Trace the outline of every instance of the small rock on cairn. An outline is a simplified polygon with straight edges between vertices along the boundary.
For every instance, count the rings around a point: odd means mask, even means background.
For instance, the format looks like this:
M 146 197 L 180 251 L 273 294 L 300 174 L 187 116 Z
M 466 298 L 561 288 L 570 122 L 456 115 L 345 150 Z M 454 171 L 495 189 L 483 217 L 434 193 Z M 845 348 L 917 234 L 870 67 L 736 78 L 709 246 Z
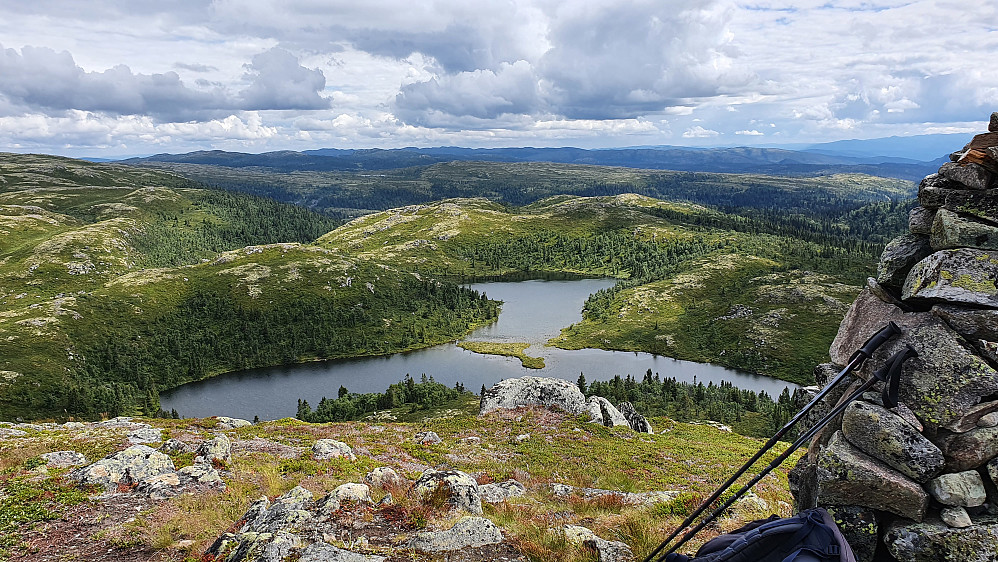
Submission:
M 857 386 L 904 345 L 911 345 L 920 355 L 904 364 L 900 384 L 901 406 L 889 409 L 880 402 L 879 393 L 869 393 L 814 437 L 809 450 L 791 474 L 791 487 L 800 509 L 817 505 L 830 508 L 856 552 L 858 562 L 978 562 L 998 560 L 998 403 L 998 193 L 998 115 L 992 114 L 988 133 L 978 135 L 919 185 L 919 206 L 910 213 L 909 232 L 887 245 L 878 268 L 878 279 L 871 279 L 845 316 L 830 351 L 831 364 L 820 366 L 816 372 L 838 371 L 867 338 L 892 320 L 902 328 L 904 334 L 882 346 L 859 372 L 839 385 Z

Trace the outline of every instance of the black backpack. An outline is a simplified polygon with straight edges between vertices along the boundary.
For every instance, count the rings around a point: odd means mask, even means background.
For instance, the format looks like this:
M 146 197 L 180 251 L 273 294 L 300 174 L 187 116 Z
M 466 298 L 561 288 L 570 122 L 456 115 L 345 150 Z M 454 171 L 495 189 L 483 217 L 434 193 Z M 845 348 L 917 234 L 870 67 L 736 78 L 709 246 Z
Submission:
M 719 536 L 705 543 L 693 558 L 677 553 L 668 554 L 664 562 L 856 562 L 854 554 L 829 514 L 822 507 L 803 511 L 793 517 L 781 519 L 774 515 L 767 519 L 752 522 L 729 534 Z

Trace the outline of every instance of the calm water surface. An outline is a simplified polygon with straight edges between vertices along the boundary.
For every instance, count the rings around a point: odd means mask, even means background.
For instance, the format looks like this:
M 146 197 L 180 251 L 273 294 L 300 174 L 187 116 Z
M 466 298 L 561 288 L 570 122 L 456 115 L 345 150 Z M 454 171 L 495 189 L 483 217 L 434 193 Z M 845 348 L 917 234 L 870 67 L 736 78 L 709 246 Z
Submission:
M 591 349 L 569 351 L 543 346 L 544 342 L 560 333 L 560 329 L 580 320 L 582 306 L 589 294 L 613 286 L 614 280 L 586 279 L 587 280 L 500 282 L 475 284 L 471 287 L 505 303 L 497 322 L 469 334 L 469 340 L 531 342 L 527 355 L 544 357 L 546 366 L 540 370 L 523 368 L 517 359 L 471 353 L 450 343 L 422 350 L 385 356 L 317 362 L 288 366 L 263 368 L 227 374 L 183 386 L 161 394 L 161 407 L 166 410 L 176 409 L 182 416 L 195 417 L 222 415 L 250 419 L 256 416 L 263 420 L 295 416 L 298 398 L 307 399 L 314 407 L 322 397 L 335 397 L 341 384 L 353 392 L 381 392 L 408 374 L 417 379 L 424 374 L 450 386 L 460 382 L 476 393 L 481 385 L 489 386 L 503 379 L 529 375 L 565 378 L 574 382 L 582 372 L 588 381 L 613 379 L 614 375 L 642 377 L 647 370 L 688 382 L 728 381 L 741 388 L 762 391 L 776 397 L 790 383 L 756 375 L 747 374 L 714 365 L 684 361 L 645 353 L 619 352 Z

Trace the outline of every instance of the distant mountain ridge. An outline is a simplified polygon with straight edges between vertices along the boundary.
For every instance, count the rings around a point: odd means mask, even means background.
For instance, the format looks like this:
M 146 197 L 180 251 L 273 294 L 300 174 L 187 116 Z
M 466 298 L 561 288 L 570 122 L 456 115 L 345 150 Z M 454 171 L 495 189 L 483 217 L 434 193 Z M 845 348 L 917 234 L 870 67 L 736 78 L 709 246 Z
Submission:
M 840 173 L 858 173 L 916 181 L 935 170 L 941 161 L 926 162 L 894 156 L 855 156 L 812 151 L 746 147 L 726 148 L 710 148 L 666 147 L 609 149 L 553 148 L 481 148 L 438 147 L 434 148 L 372 149 L 340 149 L 328 148 L 305 151 L 279 151 L 256 154 L 220 151 L 199 151 L 182 154 L 160 154 L 144 158 L 134 158 L 121 161 L 130 164 L 161 162 L 210 165 L 238 168 L 261 167 L 282 172 L 305 171 L 366 171 L 400 169 L 456 161 L 511 162 L 546 162 L 620 167 L 641 169 L 735 173 L 754 173 L 791 176 L 810 176 Z

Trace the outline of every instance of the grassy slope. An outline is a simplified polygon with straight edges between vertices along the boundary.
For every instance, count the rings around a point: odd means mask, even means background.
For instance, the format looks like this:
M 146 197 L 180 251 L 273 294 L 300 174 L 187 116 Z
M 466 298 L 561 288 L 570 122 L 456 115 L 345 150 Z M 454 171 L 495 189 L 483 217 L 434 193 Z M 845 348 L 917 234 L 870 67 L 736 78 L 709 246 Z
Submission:
M 663 202 L 631 194 L 604 198 L 554 197 L 514 212 L 485 200 L 457 200 L 393 210 L 359 218 L 319 239 L 319 245 L 344 252 L 354 252 L 366 258 L 391 261 L 404 268 L 460 277 L 514 274 L 515 269 L 470 260 L 467 249 L 485 243 L 499 244 L 548 232 L 584 239 L 609 230 L 629 232 L 636 239 L 663 244 L 695 240 L 717 248 L 682 264 L 681 271 L 669 278 L 626 289 L 614 295 L 605 315 L 588 319 L 564 330 L 551 344 L 566 348 L 592 347 L 660 353 L 683 359 L 712 362 L 801 382 L 809 382 L 811 368 L 823 359 L 844 310 L 858 292 L 855 271 L 838 274 L 818 274 L 793 269 L 795 257 L 781 254 L 775 237 L 696 228 L 679 220 L 666 221 L 651 212 L 664 209 L 693 218 L 718 213 L 697 205 Z M 626 277 L 626 272 L 602 266 L 580 267 L 576 264 L 555 264 L 532 271 L 569 271 L 581 274 Z M 752 314 L 728 318 L 736 304 L 747 308 Z
M 220 255 L 253 242 L 306 241 L 334 226 L 333 220 L 296 208 L 250 197 L 191 189 L 189 181 L 167 173 L 44 156 L 0 155 L 0 419 L 47 416 L 67 410 L 117 413 L 112 404 L 125 404 L 124 412 L 155 403 L 156 390 L 228 370 L 312 359 L 391 352 L 452 340 L 491 316 L 494 311 L 450 294 L 412 275 L 297 243 L 253 247 Z
M 760 446 L 761 441 L 703 426 L 679 423 L 663 418 L 652 419 L 657 435 L 638 434 L 622 428 L 610 429 L 555 412 L 537 409 L 495 413 L 477 418 L 477 400 L 472 396 L 443 412 L 394 413 L 413 422 L 306 424 L 293 419 L 267 422 L 241 429 L 221 431 L 234 440 L 260 438 L 299 450 L 297 458 L 282 458 L 263 452 L 235 453 L 225 478 L 229 491 L 219 495 L 183 496 L 154 504 L 127 523 L 111 526 L 88 540 L 108 542 L 107 547 L 125 552 L 136 549 L 158 550 L 165 559 L 183 559 L 182 541 L 195 541 L 186 552 L 199 553 L 241 516 L 252 500 L 262 495 L 276 496 L 300 484 L 320 495 L 345 482 L 362 482 L 365 474 L 377 466 L 389 466 L 412 480 L 425 468 L 443 464 L 470 473 L 482 483 L 516 478 L 528 487 L 528 496 L 486 508 L 486 514 L 533 560 L 576 562 L 589 559 L 580 549 L 567 544 L 557 530 L 563 524 L 585 525 L 607 539 L 626 541 L 639 557 L 647 553 L 704 497 Z M 29 431 L 25 437 L 0 438 L 0 486 L 30 500 L 26 503 L 8 506 L 14 525 L 0 517 L 0 533 L 29 529 L 36 521 L 57 517 L 67 506 L 85 501 L 60 478 L 66 470 L 50 470 L 42 474 L 28 471 L 39 464 L 39 454 L 59 450 L 77 450 L 92 460 L 122 448 L 122 434 L 91 429 L 86 431 Z M 545 486 L 552 483 L 634 492 L 669 490 L 685 492 L 678 500 L 652 506 L 628 506 L 612 501 L 553 497 Z M 755 489 L 770 506 L 765 512 L 755 508 L 736 509 L 731 517 L 722 519 L 721 528 L 728 531 L 748 520 L 774 513 L 790 515 L 786 473 L 793 464 L 792 458 Z M 164 429 L 164 437 L 196 442 L 218 432 L 212 419 L 198 420 L 142 420 Z M 319 438 L 334 438 L 352 446 L 358 460 L 314 461 L 308 449 Z M 449 527 L 457 514 L 436 509 L 429 512 L 425 522 L 430 528 Z M 426 447 L 412 442 L 416 431 L 435 431 L 444 442 Z M 411 510 L 419 503 L 395 489 L 395 503 Z M 18 535 L 12 532 L 1 548 L 18 549 Z M 178 468 L 191 462 L 191 454 L 172 455 Z M 697 537 L 702 542 L 720 530 L 714 527 Z M 763 460 L 770 461 L 785 446 L 781 444 Z M 460 441 L 466 437 L 480 437 L 480 444 Z M 372 490 L 377 500 L 383 491 Z

